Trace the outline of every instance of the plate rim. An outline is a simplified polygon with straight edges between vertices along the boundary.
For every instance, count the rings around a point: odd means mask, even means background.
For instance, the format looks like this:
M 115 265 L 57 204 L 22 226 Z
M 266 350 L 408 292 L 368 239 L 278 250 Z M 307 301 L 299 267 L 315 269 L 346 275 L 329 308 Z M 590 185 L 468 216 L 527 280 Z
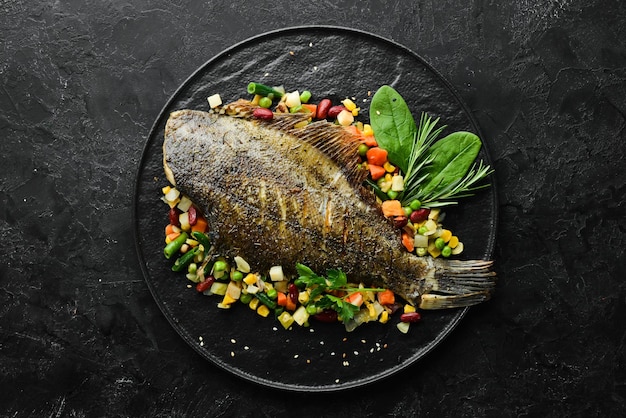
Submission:
M 418 53 L 392 39 L 364 30 L 334 25 L 296 25 L 276 29 L 251 36 L 235 43 L 209 58 L 191 73 L 173 92 L 160 110 L 145 138 L 135 176 L 132 197 L 132 212 L 133 234 L 136 256 L 145 282 L 158 308 L 175 332 L 199 355 L 221 369 L 239 378 L 265 387 L 294 392 L 334 392 L 362 387 L 388 378 L 424 359 L 452 333 L 472 307 L 461 308 L 452 319 L 422 351 L 420 356 L 414 355 L 403 362 L 388 368 L 381 372 L 356 380 L 334 384 L 309 386 L 283 383 L 253 375 L 230 365 L 200 349 L 186 330 L 182 328 L 170 316 L 155 289 L 148 279 L 149 274 L 141 244 L 142 240 L 139 231 L 138 205 L 141 177 L 152 139 L 171 105 L 177 100 L 181 92 L 209 66 L 223 57 L 251 43 L 276 36 L 310 30 L 328 30 L 353 35 L 359 35 L 387 44 L 408 54 L 417 60 L 441 82 L 456 100 L 479 137 L 483 139 L 482 144 L 484 151 L 491 163 L 491 154 L 485 138 L 475 117 L 452 83 Z M 493 174 L 491 186 L 493 193 L 491 212 L 493 217 L 486 247 L 483 254 L 484 258 L 493 258 L 499 217 L 496 179 Z

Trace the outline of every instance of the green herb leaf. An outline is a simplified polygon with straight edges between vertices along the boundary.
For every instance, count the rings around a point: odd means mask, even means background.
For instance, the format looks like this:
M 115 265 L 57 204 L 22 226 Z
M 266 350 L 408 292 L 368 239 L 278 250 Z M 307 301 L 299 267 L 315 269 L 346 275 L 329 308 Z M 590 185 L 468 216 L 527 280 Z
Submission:
M 408 168 L 410 155 L 417 129 L 414 119 L 411 112 L 406 103 L 400 94 L 390 86 L 382 85 L 374 95 L 370 107 L 370 122 L 375 134 L 378 145 L 387 151 L 389 160 L 406 173 Z
M 331 290 L 335 290 L 345 288 L 347 284 L 347 278 L 346 274 L 342 271 L 337 269 L 328 269 L 327 272 L 327 278 L 328 288 Z
M 429 152 L 432 158 L 431 162 L 425 169 L 429 176 L 427 181 L 421 186 L 421 193 L 425 195 L 434 194 L 445 189 L 453 183 L 464 177 L 472 165 L 480 150 L 481 146 L 480 138 L 474 134 L 469 132 L 459 131 L 461 132 L 455 132 L 436 142 L 430 147 Z
M 344 322 L 348 320 L 353 318 L 355 314 L 360 308 L 346 301 L 339 297 L 334 296 L 329 294 L 326 294 L 314 305 L 322 309 L 332 309 L 336 311 Z

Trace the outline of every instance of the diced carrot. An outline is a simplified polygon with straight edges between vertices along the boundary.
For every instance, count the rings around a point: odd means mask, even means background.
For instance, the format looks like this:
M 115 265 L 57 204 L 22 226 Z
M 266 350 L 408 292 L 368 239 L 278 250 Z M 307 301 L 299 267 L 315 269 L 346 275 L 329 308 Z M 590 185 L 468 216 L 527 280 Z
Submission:
M 377 145 L 377 143 L 374 136 L 372 135 L 366 135 L 361 137 L 362 142 L 369 147 L 376 147 Z
M 165 234 L 168 235 L 173 234 L 171 233 L 177 232 L 174 229 L 174 225 L 170 224 L 168 224 L 165 229 Z
M 281 292 L 278 292 L 277 295 L 277 304 L 284 307 L 287 306 L 287 301 L 288 297 L 285 293 Z
M 206 219 L 203 217 L 198 216 L 196 223 L 191 227 L 191 231 L 194 232 L 198 231 L 202 233 L 206 232 L 208 224 Z
M 172 232 L 166 236 L 166 242 L 170 242 L 176 239 L 180 234 L 180 232 Z
M 344 128 L 351 133 L 356 136 L 361 136 L 361 133 L 356 125 L 347 125 L 349 126 L 345 126 Z
M 357 291 L 348 295 L 346 298 L 346 301 L 358 307 L 360 307 L 363 303 L 363 297 L 362 293 Z
M 406 215 L 401 205 L 401 202 L 397 200 L 387 200 L 382 202 L 382 207 L 383 215 L 388 218 L 398 216 L 406 216 Z
M 388 152 L 382 148 L 378 147 L 372 147 L 367 151 L 366 156 L 368 163 L 379 166 L 383 166 L 387 162 Z
M 414 238 L 407 233 L 403 231 L 402 234 L 402 243 L 407 250 L 407 251 L 412 252 L 414 251 Z
M 314 118 L 316 117 L 317 109 L 317 105 L 315 104 L 301 104 L 302 107 L 308 109 L 310 112 L 312 117 Z
M 285 307 L 286 310 L 291 311 L 295 311 L 296 309 L 296 303 L 291 300 L 291 298 L 287 297 L 287 301 Z
M 395 295 L 392 290 L 387 289 L 387 290 L 380 292 L 377 293 L 377 297 L 378 301 L 381 305 L 393 305 L 395 302 Z
M 370 172 L 371 177 L 373 180 L 377 180 L 381 178 L 385 175 L 386 171 L 383 167 L 371 164 L 368 164 L 368 168 Z

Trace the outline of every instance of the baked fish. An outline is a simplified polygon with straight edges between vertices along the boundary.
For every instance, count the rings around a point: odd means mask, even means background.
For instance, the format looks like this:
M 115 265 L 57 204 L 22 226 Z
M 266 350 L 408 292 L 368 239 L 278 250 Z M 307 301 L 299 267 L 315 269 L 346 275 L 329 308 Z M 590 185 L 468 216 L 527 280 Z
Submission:
M 437 309 L 470 306 L 489 299 L 494 289 L 496 276 L 492 269 L 492 261 L 480 260 L 463 261 L 417 256 L 406 251 L 401 243 L 400 233 L 383 214 L 373 195 L 362 186 L 368 172 L 359 167 L 357 148 L 360 142 L 355 136 L 342 127 L 326 121 L 318 121 L 298 128 L 308 116 L 304 114 L 275 113 L 270 121 L 253 118 L 254 104 L 241 100 L 222 107 L 220 112 L 181 110 L 172 112 L 166 124 L 163 148 L 163 163 L 167 179 L 188 196 L 203 210 L 208 221 L 215 254 L 227 257 L 241 256 L 257 271 L 268 271 L 272 266 L 281 265 L 286 273 L 295 274 L 295 265 L 300 262 L 317 272 L 340 268 L 352 282 L 388 288 L 407 301 L 423 309 Z

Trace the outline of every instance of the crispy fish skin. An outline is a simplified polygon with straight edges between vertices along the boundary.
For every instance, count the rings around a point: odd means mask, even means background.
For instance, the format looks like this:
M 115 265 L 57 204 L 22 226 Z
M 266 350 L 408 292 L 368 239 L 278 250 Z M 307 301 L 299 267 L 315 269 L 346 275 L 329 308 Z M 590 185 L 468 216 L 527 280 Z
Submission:
M 358 140 L 341 127 L 322 121 L 297 129 L 292 126 L 307 116 L 292 114 L 276 114 L 272 121 L 260 121 L 249 117 L 252 106 L 240 102 L 236 117 L 192 110 L 173 111 L 167 122 L 163 147 L 164 169 L 169 181 L 191 197 L 207 216 L 216 254 L 230 257 L 239 255 L 260 271 L 267 271 L 272 266 L 281 265 L 287 273 L 295 273 L 295 263 L 302 263 L 319 272 L 340 267 L 352 281 L 389 288 L 408 301 L 426 309 L 435 309 L 473 305 L 489 298 L 494 286 L 495 275 L 491 270 L 491 261 L 451 261 L 414 256 L 402 247 L 398 231 L 383 216 L 373 198 L 360 185 L 367 173 L 357 167 Z

